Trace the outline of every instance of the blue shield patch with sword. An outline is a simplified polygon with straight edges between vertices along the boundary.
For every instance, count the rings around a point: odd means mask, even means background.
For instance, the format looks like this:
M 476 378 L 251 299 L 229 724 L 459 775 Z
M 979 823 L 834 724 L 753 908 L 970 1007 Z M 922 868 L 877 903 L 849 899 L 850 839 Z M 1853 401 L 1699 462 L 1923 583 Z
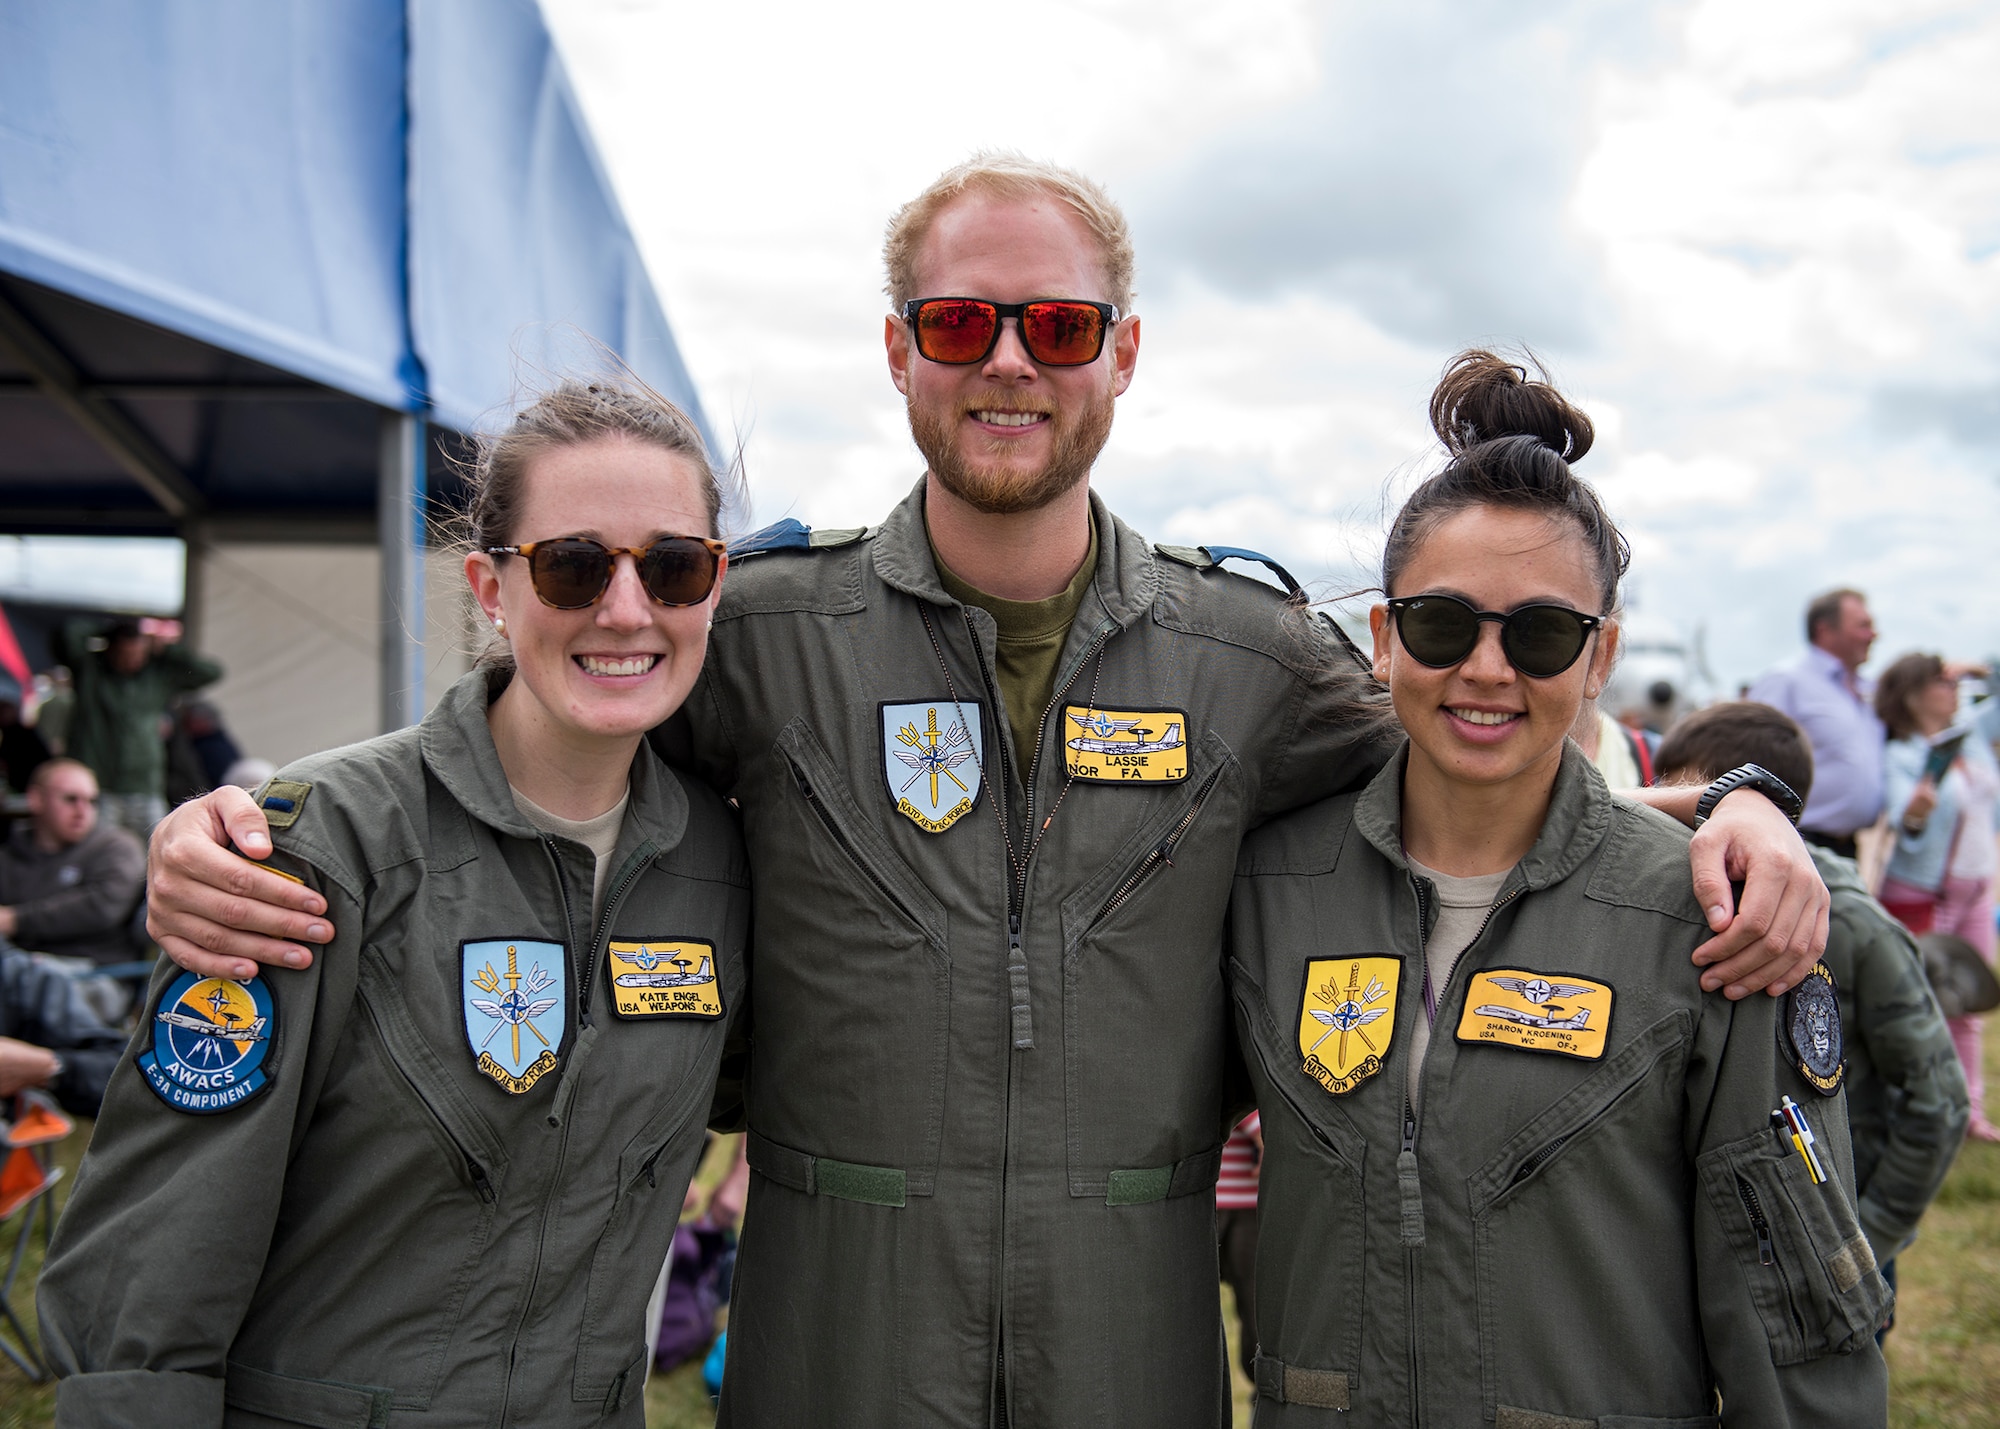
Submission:
M 564 946 L 557 942 L 523 939 L 492 939 L 464 943 L 461 950 L 461 986 L 466 1037 L 478 1070 L 511 1094 L 524 1094 L 556 1066 L 567 1025 L 568 960 Z
M 974 807 L 980 794 L 983 758 L 982 710 L 976 702 L 942 699 L 882 704 L 881 711 L 884 771 L 890 797 L 897 810 L 926 832 L 942 834 Z

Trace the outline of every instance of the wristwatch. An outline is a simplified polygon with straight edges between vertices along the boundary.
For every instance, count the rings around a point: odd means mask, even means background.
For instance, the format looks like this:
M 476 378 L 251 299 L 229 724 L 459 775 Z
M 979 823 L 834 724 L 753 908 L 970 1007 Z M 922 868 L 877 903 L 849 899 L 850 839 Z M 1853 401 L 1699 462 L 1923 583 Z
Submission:
M 1709 784 L 1697 803 L 1693 826 L 1698 828 L 1706 822 L 1719 802 L 1727 795 L 1739 789 L 1754 788 L 1765 794 L 1789 819 L 1796 827 L 1803 811 L 1803 802 L 1796 792 L 1775 775 L 1758 765 L 1751 763 L 1735 768 Z

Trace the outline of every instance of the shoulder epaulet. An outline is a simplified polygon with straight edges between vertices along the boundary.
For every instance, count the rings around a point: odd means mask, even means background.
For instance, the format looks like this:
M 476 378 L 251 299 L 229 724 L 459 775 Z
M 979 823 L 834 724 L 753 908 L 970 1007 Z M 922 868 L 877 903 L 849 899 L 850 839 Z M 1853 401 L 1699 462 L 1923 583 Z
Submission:
M 868 528 L 835 528 L 815 530 L 792 518 L 786 518 L 729 544 L 730 560 L 737 561 L 753 556 L 778 551 L 806 551 L 835 548 L 854 543 L 868 534 Z
M 1241 559 L 1263 565 L 1275 575 L 1289 599 L 1302 600 L 1304 594 L 1301 586 L 1285 567 L 1270 557 L 1248 549 L 1230 546 L 1186 547 L 1161 545 L 1154 547 L 1158 553 L 1181 564 L 1204 570 L 1219 566 L 1224 560 Z
M 1237 559 L 1260 564 L 1273 573 L 1282 586 L 1288 601 L 1299 606 L 1308 605 L 1307 597 L 1302 587 L 1286 568 L 1269 556 L 1246 548 L 1219 545 L 1195 547 L 1159 545 L 1153 548 L 1162 556 L 1198 570 L 1218 569 L 1223 561 Z M 1335 621 L 1321 614 L 1340 644 L 1363 670 L 1372 669 L 1372 665 L 1344 629 Z

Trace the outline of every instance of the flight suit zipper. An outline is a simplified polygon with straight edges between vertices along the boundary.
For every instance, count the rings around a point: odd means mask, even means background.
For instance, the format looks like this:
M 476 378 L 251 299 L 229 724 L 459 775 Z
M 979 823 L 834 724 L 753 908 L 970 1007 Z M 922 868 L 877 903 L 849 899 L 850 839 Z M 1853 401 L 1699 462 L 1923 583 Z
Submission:
M 1124 880 L 1100 909 L 1093 921 L 1093 925 L 1104 920 L 1131 898 L 1141 884 L 1162 866 L 1172 867 L 1172 851 L 1198 817 L 1223 771 L 1219 765 L 1197 789 L 1193 802 L 1184 816 L 1148 853 L 1137 868 Z
M 423 1108 L 436 1128 L 463 1161 L 468 1177 L 478 1198 L 488 1206 L 497 1205 L 497 1196 L 486 1167 L 451 1128 L 418 1081 L 409 1074 L 391 1048 L 387 1059 Z M 377 1015 L 378 1030 L 381 1016 Z
M 1023 940 L 1026 886 L 1039 838 L 1054 818 L 1055 806 L 1039 830 L 1035 827 L 1035 789 L 1050 711 L 1056 709 L 1084 667 L 1095 657 L 1118 627 L 1109 621 L 1102 626 L 1056 686 L 1038 724 L 1035 747 L 1024 783 L 1023 852 L 1017 864 L 1012 856 L 1008 800 L 995 791 L 1010 865 L 1007 918 L 1010 1025 L 1015 1052 L 1033 1049 L 1028 1007 L 1029 990 Z M 1000 1305 L 996 1313 L 995 1331 L 998 1425 L 1007 1429 L 1009 1417 L 1004 1348 L 1006 1271 L 1004 1249 L 1008 1208 L 1006 1190 L 1016 1109 L 1016 1084 L 1010 1059 L 1007 1078 L 1006 1113 L 1000 1188 L 1000 1237 L 1003 1256 L 997 1269 Z M 989 706 L 997 712 L 1005 709 L 969 607 L 960 607 Z M 1013 770 L 1002 739 L 1001 786 L 1009 783 Z
M 865 858 L 849 836 L 844 833 L 801 767 L 787 755 L 786 761 L 792 772 L 795 782 L 807 804 L 828 834 L 883 897 L 914 924 L 921 927 L 921 923 Z
M 1791 1323 L 1801 1343 L 1807 1343 L 1805 1325 L 1797 1307 L 1790 1278 L 1785 1266 L 1775 1255 L 1774 1239 L 1757 1191 L 1747 1178 L 1740 1175 L 1736 1179 L 1739 1196 L 1745 1207 L 1757 1242 L 1760 1265 L 1773 1267 L 1777 1272 Z
M 531 1313 L 547 1248 L 547 1241 L 554 1203 L 563 1181 L 571 1119 L 565 1115 L 564 1093 L 573 1086 L 587 1041 L 595 1040 L 589 1004 L 589 962 L 577 974 L 578 1037 L 551 1104 L 551 1122 L 559 1135 L 555 1158 L 541 1206 L 535 1257 L 509 1345 L 507 1384 L 503 1394 L 502 1423 L 506 1422 L 515 1360 L 525 1322 Z M 550 858 L 560 896 L 566 933 L 573 943 L 577 929 L 569 887 L 559 851 L 552 836 L 538 832 L 538 838 Z M 618 902 L 644 864 L 640 861 L 606 900 L 599 924 L 606 927 Z
M 1421 1363 L 1418 1328 L 1419 1298 L 1417 1289 L 1421 1250 L 1425 1242 L 1421 1179 L 1416 1151 L 1419 1127 L 1413 1101 L 1406 1090 L 1404 1101 L 1402 1144 L 1396 1161 L 1400 1206 L 1400 1238 L 1404 1247 L 1406 1271 L 1407 1355 L 1413 1425 L 1421 1425 Z M 1476 931 L 1457 956 L 1443 983 L 1433 991 L 1423 1011 L 1434 1027 L 1433 1009 L 1442 1006 L 1454 976 L 1483 938 L 1498 911 L 1524 891 L 1517 888 L 1495 900 Z M 1409 876 L 1417 907 L 1420 956 L 1426 982 L 1429 976 L 1428 953 L 1429 915 L 1424 883 L 1413 872 Z

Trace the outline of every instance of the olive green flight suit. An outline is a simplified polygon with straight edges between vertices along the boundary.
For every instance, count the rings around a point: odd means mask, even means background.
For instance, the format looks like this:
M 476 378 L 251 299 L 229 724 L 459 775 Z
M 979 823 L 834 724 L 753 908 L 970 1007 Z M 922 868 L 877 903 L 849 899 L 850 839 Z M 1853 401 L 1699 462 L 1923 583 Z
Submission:
M 1859 1198 L 1856 1210 L 1878 1262 L 1886 1263 L 1915 1239 L 1918 1221 L 1950 1170 L 1970 1117 L 1965 1081 L 1946 1023 L 1926 980 L 1920 955 L 1908 932 L 1870 896 L 1853 862 L 1813 846 L 1814 861 L 1832 896 L 1831 925 L 1824 961 L 1836 982 L 1849 1066 L 1845 1085 Z
M 164 962 L 139 1032 L 117 1072 L 39 1289 L 44 1344 L 59 1374 L 59 1425 L 566 1426 L 643 1424 L 644 1312 L 702 1142 L 729 1017 L 741 1007 L 749 892 L 739 835 L 722 801 L 640 750 L 602 913 L 591 923 L 593 857 L 583 846 L 536 831 L 516 810 L 487 728 L 488 677 L 478 671 L 458 682 L 421 726 L 299 762 L 263 790 L 280 865 L 325 894 L 337 937 L 307 971 L 267 970 L 259 981 L 271 1002 L 264 1091 L 212 1115 L 177 1111 L 152 1089 L 133 1056 L 161 1050 L 161 994 L 193 977 Z M 692 1007 L 719 991 L 720 1013 L 625 1020 L 612 1011 L 613 983 L 647 960 L 612 959 L 609 945 L 678 943 Z M 556 1064 L 516 1095 L 478 1063 L 517 1036 L 527 1058 L 545 1041 Z M 176 1005 L 180 1017 L 205 1018 L 206 996 L 228 996 L 200 983 Z M 511 1028 L 487 1010 L 520 993 L 528 1020 Z M 707 988 L 695 943 L 713 948 Z
M 1342 718 L 1364 678 L 1323 621 L 1194 551 L 1163 555 L 1092 500 L 1101 557 L 1065 647 L 1038 751 L 1015 748 L 994 681 L 994 621 L 943 590 L 924 532 L 921 485 L 876 532 L 824 533 L 731 567 L 704 675 L 687 705 L 695 767 L 742 806 L 756 889 L 748 1120 L 751 1187 L 732 1307 L 722 1423 L 737 1426 L 1053 1426 L 1211 1427 L 1228 1415 L 1213 1236 L 1213 1187 L 1224 1137 L 1231 1047 L 1219 945 L 1230 879 L 1243 832 L 1271 814 L 1355 783 L 1377 759 Z M 979 756 L 948 764 L 934 787 L 965 809 L 933 833 L 900 809 L 930 793 L 919 745 L 947 749 L 962 726 L 977 724 Z M 1172 781 L 1068 779 L 1067 764 L 1090 739 L 1181 747 L 1083 760 L 1126 771 L 1182 770 Z
M 1401 851 L 1401 755 L 1365 789 L 1270 823 L 1245 842 L 1232 905 L 1228 949 L 1238 1025 L 1257 1088 L 1265 1145 L 1259 1206 L 1257 1424 L 1522 1429 L 1833 1429 L 1886 1423 L 1886 1373 L 1873 1337 L 1889 1299 L 1854 1215 L 1845 1101 L 1808 1083 L 1785 1036 L 1794 1000 L 1702 994 L 1684 959 L 1708 934 L 1689 882 L 1686 829 L 1613 796 L 1574 745 L 1566 748 L 1545 825 L 1435 998 L 1418 1115 L 1405 1095 L 1411 1025 L 1427 1013 L 1421 950 L 1436 913 L 1436 888 L 1412 872 Z M 1803 1110 L 1828 1179 L 1818 1184 L 1769 1122 L 1787 1095 Z

